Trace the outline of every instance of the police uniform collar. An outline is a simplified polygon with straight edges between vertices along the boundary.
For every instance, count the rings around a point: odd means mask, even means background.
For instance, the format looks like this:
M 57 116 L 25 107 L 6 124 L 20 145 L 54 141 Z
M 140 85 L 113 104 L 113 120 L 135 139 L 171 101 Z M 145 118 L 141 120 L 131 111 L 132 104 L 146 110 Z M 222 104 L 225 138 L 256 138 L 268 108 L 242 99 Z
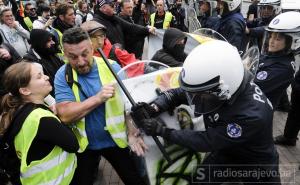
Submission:
M 280 63 L 284 65 L 290 65 L 290 62 L 288 62 L 285 60 L 279 59 L 283 57 L 288 58 L 290 58 L 291 61 L 295 59 L 294 58 L 293 54 L 289 53 L 290 54 L 283 54 L 283 52 L 277 52 L 270 55 L 262 55 L 260 59 L 260 64 L 262 61 L 263 65 L 259 66 L 259 68 L 263 67 L 270 66 L 277 63 L 277 64 Z
M 242 82 L 239 88 L 238 89 L 226 103 L 229 105 L 232 105 L 239 96 L 242 92 L 243 93 L 246 88 L 246 87 L 251 80 L 252 78 L 253 80 L 253 76 L 248 70 L 244 70 L 244 77 Z

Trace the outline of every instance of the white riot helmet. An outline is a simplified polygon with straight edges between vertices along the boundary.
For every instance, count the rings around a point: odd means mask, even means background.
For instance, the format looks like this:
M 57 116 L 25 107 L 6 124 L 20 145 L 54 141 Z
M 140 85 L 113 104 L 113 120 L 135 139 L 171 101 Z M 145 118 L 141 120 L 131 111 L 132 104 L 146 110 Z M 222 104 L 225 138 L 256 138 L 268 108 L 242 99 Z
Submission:
M 208 16 L 214 16 L 214 12 L 217 6 L 217 2 L 214 0 L 199 0 L 199 14 L 202 15 L 205 13 L 206 14 L 208 13 Z M 208 9 L 209 12 L 202 12 L 201 6 L 204 4 L 205 4 L 209 7 L 209 11 Z
M 277 33 L 283 36 L 285 36 L 286 42 L 286 52 L 294 52 L 294 54 L 299 54 L 300 46 L 300 12 L 291 11 L 280 14 L 273 19 L 270 23 L 266 29 L 267 33 L 264 40 L 264 45 L 263 49 L 268 49 L 269 40 L 271 36 L 272 33 Z
M 182 71 L 179 80 L 180 86 L 186 93 L 190 105 L 195 105 L 195 114 L 203 114 L 211 112 L 217 109 L 237 91 L 243 81 L 244 73 L 244 69 L 238 50 L 233 46 L 226 42 L 217 40 L 213 40 L 200 45 L 193 49 L 184 62 Z
M 275 16 L 281 13 L 281 0 L 260 0 L 260 2 L 258 4 L 258 17 L 265 19 L 270 18 L 268 19 L 272 19 Z
M 227 3 L 229 12 L 235 11 L 236 9 L 241 7 L 242 1 L 243 0 L 220 0 L 223 2 Z

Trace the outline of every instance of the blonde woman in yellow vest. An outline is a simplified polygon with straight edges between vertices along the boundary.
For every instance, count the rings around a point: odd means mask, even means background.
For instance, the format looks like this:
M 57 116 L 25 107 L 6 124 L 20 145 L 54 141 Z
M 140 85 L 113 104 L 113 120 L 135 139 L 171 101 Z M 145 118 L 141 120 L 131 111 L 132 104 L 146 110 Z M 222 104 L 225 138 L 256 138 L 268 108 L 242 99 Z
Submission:
M 53 184 L 68 185 L 72 180 L 77 164 L 77 159 L 75 153 L 78 150 L 79 146 L 75 136 L 69 128 L 62 124 L 58 117 L 44 104 L 44 99 L 52 89 L 48 76 L 44 75 L 42 65 L 24 60 L 9 67 L 4 74 L 3 80 L 3 84 L 8 93 L 2 98 L 1 107 L 0 135 L 6 138 L 11 147 L 14 147 L 16 154 L 15 158 L 20 160 L 20 172 L 18 177 L 12 177 L 14 180 L 19 179 L 23 185 Z
M 92 185 L 95 179 L 94 175 L 98 168 L 100 156 L 105 157 L 114 168 L 122 180 L 127 185 L 142 185 L 147 183 L 139 176 L 139 172 L 132 159 L 128 145 L 130 145 L 132 151 L 137 153 L 137 155 L 143 155 L 146 148 L 147 148 L 142 139 L 139 135 L 139 131 L 133 125 L 127 117 L 125 119 L 124 105 L 119 88 L 114 84 L 115 80 L 102 58 L 93 57 L 93 48 L 87 32 L 80 28 L 72 28 L 65 31 L 62 39 L 65 56 L 68 63 L 61 67 L 56 74 L 54 82 L 58 116 L 62 119 L 63 122 L 71 126 L 78 140 L 80 147 L 78 155 L 78 164 L 72 184 L 81 185 Z M 111 61 L 113 68 L 116 72 L 121 69 L 117 62 Z
M 167 29 L 171 27 L 173 27 L 174 23 L 173 22 L 173 17 L 172 13 L 169 12 L 164 10 L 164 1 L 162 0 L 157 0 L 156 7 L 156 12 L 151 14 L 150 17 L 150 25 L 158 29 Z

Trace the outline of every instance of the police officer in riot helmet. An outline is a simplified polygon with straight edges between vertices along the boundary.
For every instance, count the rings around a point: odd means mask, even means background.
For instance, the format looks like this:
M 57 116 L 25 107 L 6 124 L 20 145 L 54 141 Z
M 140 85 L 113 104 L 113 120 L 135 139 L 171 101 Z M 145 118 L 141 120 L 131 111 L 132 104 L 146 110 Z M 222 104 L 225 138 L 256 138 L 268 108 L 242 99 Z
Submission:
M 297 137 L 300 129 L 300 118 L 299 114 L 300 106 L 300 74 L 299 69 L 292 83 L 291 104 L 291 108 L 289 111 L 286 123 L 284 130 L 284 134 L 277 136 L 274 141 L 276 145 L 277 144 L 288 146 L 296 146 Z M 299 54 L 300 48 L 300 42 L 299 44 L 300 36 L 300 13 L 291 11 L 290 12 L 286 12 L 279 15 L 272 21 L 269 27 L 278 32 L 282 32 L 292 38 L 292 41 L 290 49 L 294 54 L 294 55 Z
M 281 11 L 280 0 L 263 0 L 258 3 L 258 18 L 247 21 L 247 25 L 246 32 L 248 35 L 250 39 L 250 45 L 248 46 L 256 45 L 260 48 L 261 48 L 264 34 L 265 30 L 265 28 L 275 16 L 281 13 Z
M 242 0 L 220 0 L 219 9 L 220 7 L 220 15 L 221 17 L 217 31 L 226 38 L 227 41 L 234 46 L 240 51 L 243 50 L 243 41 L 245 34 L 246 25 L 243 16 L 240 12 L 241 7 L 242 3 Z
M 157 136 L 161 136 L 168 141 L 191 149 L 200 152 L 211 152 L 195 172 L 201 172 L 201 174 L 196 173 L 193 177 L 195 177 L 194 182 L 201 183 L 233 182 L 227 177 L 214 176 L 214 171 L 230 169 L 231 171 L 238 172 L 242 170 L 251 170 L 257 172 L 270 173 L 274 176 L 246 177 L 237 179 L 243 182 L 280 182 L 280 177 L 278 173 L 278 154 L 274 145 L 272 137 L 272 121 L 273 117 L 271 104 L 258 86 L 251 81 L 252 77 L 248 71 L 244 69 L 242 62 L 237 49 L 228 43 L 223 41 L 213 40 L 197 46 L 188 56 L 185 61 L 179 78 L 180 88 L 172 89 L 162 93 L 159 97 L 150 104 L 142 103 L 132 108 L 132 115 L 135 120 L 139 119 L 139 123 L 143 128 L 147 135 Z M 191 106 L 194 111 L 195 116 L 203 115 L 206 131 L 184 130 L 176 130 L 166 127 L 162 121 L 154 118 L 158 113 L 172 109 L 181 104 L 187 104 Z M 148 119 L 143 118 L 140 112 L 141 107 L 149 113 L 152 118 Z M 215 56 L 216 49 L 220 52 Z M 232 181 L 237 182 L 236 178 Z
M 215 10 L 216 6 L 216 2 L 215 1 L 207 0 L 199 0 L 199 16 L 197 16 L 197 18 L 199 21 L 201 25 L 201 28 L 210 28 L 215 30 L 218 28 L 219 20 L 220 18 L 216 15 L 217 13 Z
M 297 54 L 300 44 L 296 42 L 299 40 L 300 34 L 300 20 L 299 13 L 295 12 L 289 12 L 287 13 L 283 13 L 277 16 L 273 19 L 265 30 L 266 32 L 264 42 L 262 49 L 262 54 L 260 57 L 259 67 L 255 77 L 254 82 L 260 87 L 272 104 L 275 109 L 279 104 L 281 97 L 284 95 L 287 88 L 290 85 L 294 78 L 295 68 L 295 60 L 294 55 Z

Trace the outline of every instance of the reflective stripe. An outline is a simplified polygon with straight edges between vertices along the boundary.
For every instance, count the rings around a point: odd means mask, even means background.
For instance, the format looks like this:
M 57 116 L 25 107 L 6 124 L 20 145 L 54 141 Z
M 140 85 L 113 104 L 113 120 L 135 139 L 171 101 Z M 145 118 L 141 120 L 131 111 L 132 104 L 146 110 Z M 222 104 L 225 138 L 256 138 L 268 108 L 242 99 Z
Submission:
M 120 132 L 118 133 L 112 134 L 110 135 L 114 138 L 119 138 L 123 139 L 127 137 L 126 134 L 126 132 Z
M 163 29 L 168 29 L 170 27 L 170 23 L 171 23 L 173 17 L 172 13 L 171 13 L 167 11 L 165 11 L 165 17 L 163 23 Z M 154 26 L 155 22 L 153 21 L 155 21 L 155 17 L 156 13 L 152 13 L 150 16 L 150 25 L 153 26 Z
M 33 28 L 33 24 L 30 18 L 28 17 L 26 17 L 22 20 L 24 20 L 25 24 L 29 30 L 30 32 Z
M 87 136 L 85 129 L 81 129 L 80 127 L 75 127 L 75 129 L 77 129 L 80 135 L 84 137 L 88 137 Z
M 21 177 L 23 178 L 27 178 L 32 176 L 36 174 L 50 169 L 65 161 L 68 155 L 68 153 L 64 151 L 61 154 L 54 158 L 50 160 L 32 167 L 25 172 L 26 173 L 21 173 Z
M 117 116 L 111 117 L 106 119 L 106 123 L 107 125 L 112 124 L 120 123 L 125 121 L 124 115 L 120 115 L 122 116 Z
M 57 185 L 61 184 L 61 183 L 64 178 L 65 177 L 69 175 L 72 171 L 75 166 L 76 162 L 76 160 L 74 160 L 74 161 L 69 167 L 65 169 L 64 174 L 61 175 L 55 179 L 51 181 L 39 184 L 40 185 Z

